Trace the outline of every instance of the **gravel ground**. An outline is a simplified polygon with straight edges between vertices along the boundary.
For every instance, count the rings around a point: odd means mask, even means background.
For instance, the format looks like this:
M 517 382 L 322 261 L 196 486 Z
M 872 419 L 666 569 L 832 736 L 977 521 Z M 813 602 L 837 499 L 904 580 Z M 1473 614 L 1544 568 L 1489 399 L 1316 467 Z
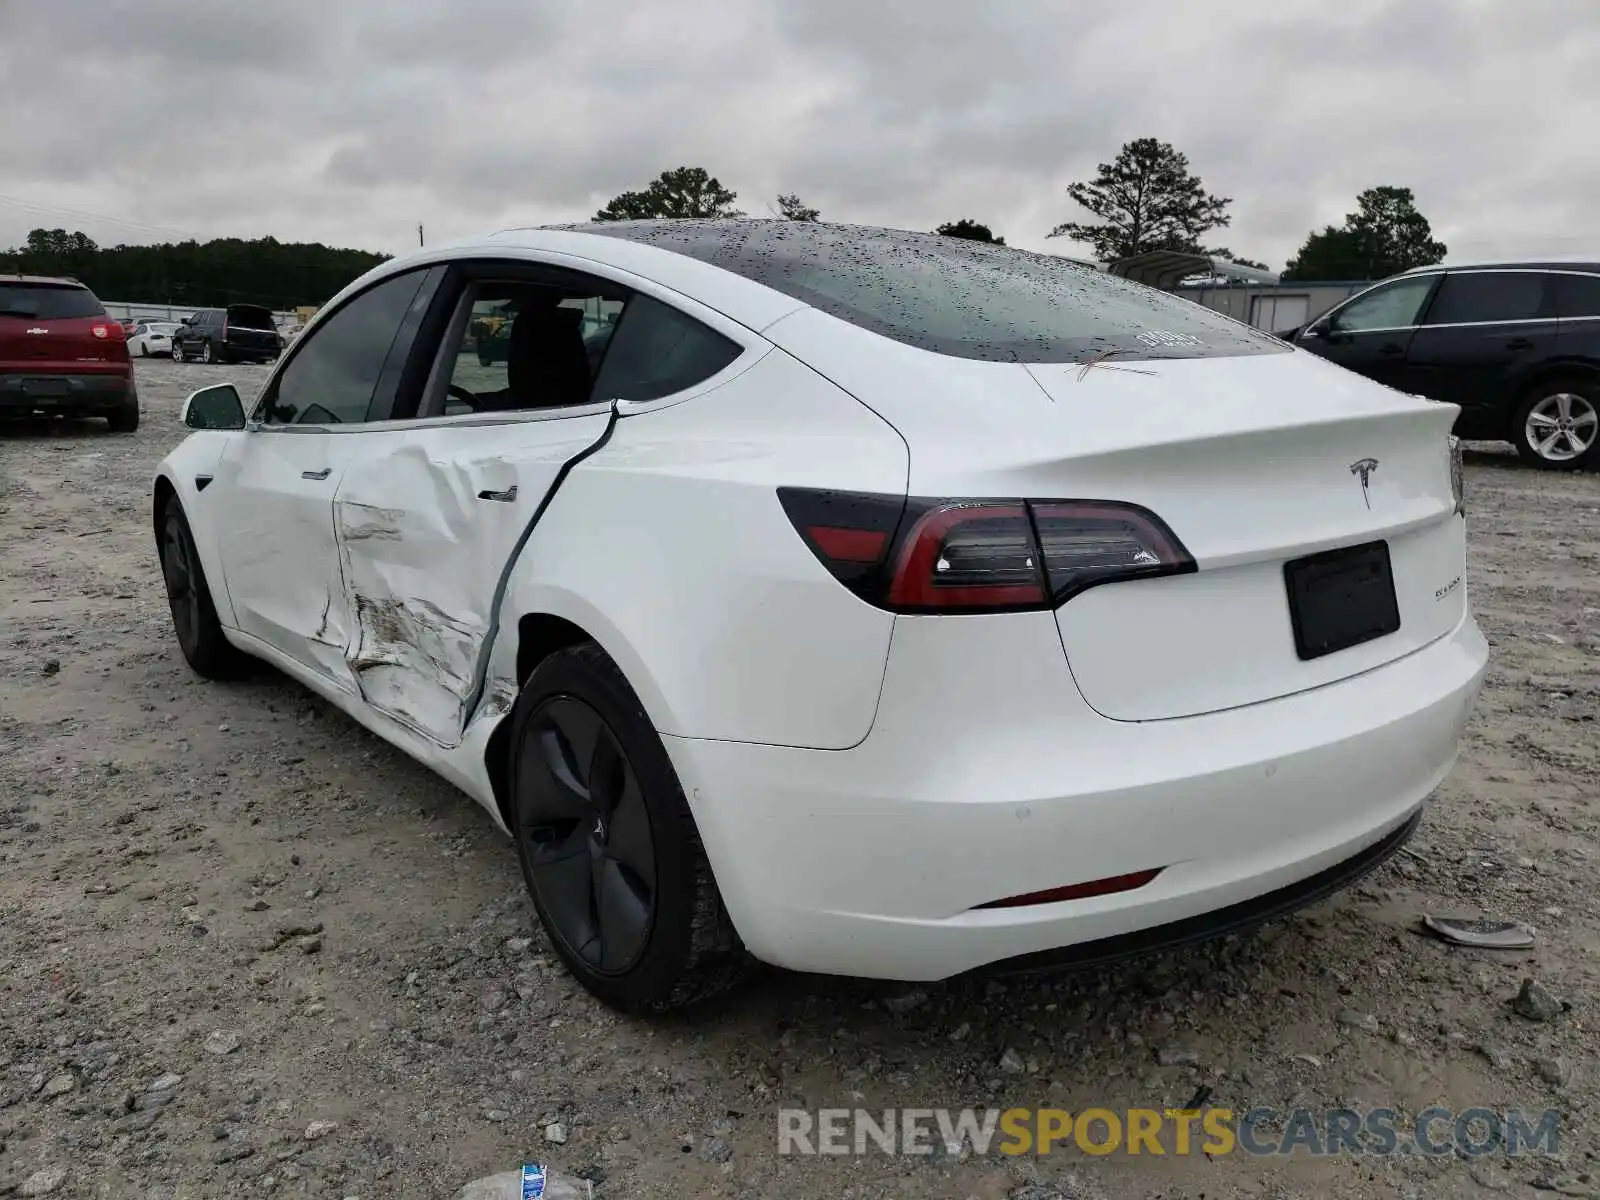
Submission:
M 1495 649 L 1488 684 L 1461 759 L 1410 848 L 1360 888 L 1258 933 L 1124 968 L 1038 982 L 906 989 L 769 972 L 713 1008 L 654 1022 L 617 1017 L 569 983 L 537 931 L 510 846 L 472 803 L 293 683 L 270 672 L 232 686 L 196 680 L 176 650 L 154 555 L 146 491 L 154 463 L 184 435 L 175 417 L 187 389 L 229 377 L 255 388 L 265 369 L 172 364 L 139 363 L 145 423 L 135 436 L 109 436 L 100 422 L 0 430 L 0 1186 L 65 1197 L 451 1196 L 467 1181 L 536 1157 L 594 1181 L 598 1197 L 1198 1197 L 1600 1195 L 1592 1112 L 1596 1102 L 1597 796 L 1600 696 L 1600 475 L 1534 473 L 1489 447 L 1469 459 L 1472 600 Z M 1047 1157 L 779 1157 L 778 1107 L 1177 1107 L 1205 1085 L 1221 1106 L 1556 1107 L 1564 1120 L 1559 1155 L 1540 1159 L 1092 1157 L 1070 1148 Z M 1532 952 L 1457 950 L 1412 932 L 1421 913 L 1515 917 L 1539 931 Z M 1529 975 L 1566 1004 L 1534 1022 L 1507 1005 Z

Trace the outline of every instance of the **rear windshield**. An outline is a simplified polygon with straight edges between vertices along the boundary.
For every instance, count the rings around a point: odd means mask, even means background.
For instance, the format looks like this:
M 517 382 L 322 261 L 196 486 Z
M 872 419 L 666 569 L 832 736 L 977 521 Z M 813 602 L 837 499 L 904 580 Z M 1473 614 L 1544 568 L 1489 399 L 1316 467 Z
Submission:
M 41 319 L 67 319 L 105 316 L 105 311 L 99 300 L 87 288 L 67 285 L 5 282 L 0 282 L 0 316 L 27 317 Z
M 970 359 L 1040 363 L 1078 362 L 1103 353 L 1129 358 L 1196 358 L 1289 352 L 1283 343 L 1188 300 L 1059 258 L 946 236 L 824 223 L 755 220 L 595 222 L 574 228 L 651 244 L 704 261 L 775 289 L 858 326 L 918 348 Z
M 227 310 L 226 318 L 229 325 L 247 329 L 274 330 L 275 326 L 270 309 L 252 305 L 231 305 Z

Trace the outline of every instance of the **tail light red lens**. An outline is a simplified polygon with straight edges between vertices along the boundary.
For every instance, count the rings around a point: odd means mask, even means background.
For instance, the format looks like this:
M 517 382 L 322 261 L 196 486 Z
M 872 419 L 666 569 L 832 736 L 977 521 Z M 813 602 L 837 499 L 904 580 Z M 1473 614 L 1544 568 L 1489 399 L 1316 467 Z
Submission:
M 91 328 L 91 333 L 95 338 L 103 340 L 107 339 L 110 335 L 111 326 L 103 323 L 96 323 Z
M 918 517 L 901 544 L 888 590 L 889 606 L 906 611 L 1039 607 L 1045 600 L 1045 583 L 1026 506 L 1020 503 L 972 503 L 930 507 Z
M 1159 517 L 1138 506 L 1101 500 L 923 499 L 782 487 L 778 497 L 790 519 L 815 554 L 837 579 L 868 603 L 897 612 L 928 613 L 1024 611 L 1054 608 L 1087 588 L 1109 582 L 1194 571 L 1193 559 Z

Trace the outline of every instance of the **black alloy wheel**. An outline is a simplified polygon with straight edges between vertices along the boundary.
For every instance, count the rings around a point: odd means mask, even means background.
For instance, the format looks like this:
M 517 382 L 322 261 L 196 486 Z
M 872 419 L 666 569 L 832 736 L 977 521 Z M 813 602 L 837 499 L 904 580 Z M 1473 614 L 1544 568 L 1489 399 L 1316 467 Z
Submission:
M 596 644 L 585 642 L 555 651 L 537 665 L 522 686 L 510 720 L 506 760 L 506 817 L 535 909 L 557 955 L 587 991 L 625 1012 L 657 1012 L 692 1004 L 732 987 L 754 966 L 724 906 L 697 827 L 665 746 L 621 670 Z
M 200 608 L 200 592 L 196 584 L 196 562 L 186 524 L 179 510 L 174 506 L 169 509 L 163 524 L 163 535 L 160 552 L 164 578 L 175 629 L 180 645 L 187 655 L 196 641 L 201 619 Z
M 656 864 L 650 820 L 636 771 L 604 718 L 584 700 L 565 695 L 547 698 L 531 716 L 520 750 L 518 807 L 527 865 L 539 900 L 565 947 L 600 974 L 618 974 L 635 963 L 647 944 L 655 919 Z
M 169 501 L 163 514 L 158 549 L 176 635 L 185 658 L 197 674 L 210 679 L 231 679 L 246 673 L 250 658 L 227 641 L 214 606 L 193 536 L 180 504 L 175 498 Z

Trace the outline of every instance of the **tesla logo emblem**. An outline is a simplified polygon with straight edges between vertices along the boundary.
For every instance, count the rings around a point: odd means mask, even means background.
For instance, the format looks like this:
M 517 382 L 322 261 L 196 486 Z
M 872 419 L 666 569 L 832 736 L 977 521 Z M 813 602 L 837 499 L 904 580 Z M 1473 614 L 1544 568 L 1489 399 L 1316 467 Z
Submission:
M 49 331 L 47 328 L 35 327 L 27 330 L 26 333 L 29 335 L 47 335 Z
M 1369 486 L 1371 477 L 1376 471 L 1379 465 L 1378 460 L 1371 458 L 1364 458 L 1350 465 L 1349 469 L 1352 475 L 1358 476 L 1361 485 L 1363 497 L 1366 507 L 1370 509 L 1370 501 Z

